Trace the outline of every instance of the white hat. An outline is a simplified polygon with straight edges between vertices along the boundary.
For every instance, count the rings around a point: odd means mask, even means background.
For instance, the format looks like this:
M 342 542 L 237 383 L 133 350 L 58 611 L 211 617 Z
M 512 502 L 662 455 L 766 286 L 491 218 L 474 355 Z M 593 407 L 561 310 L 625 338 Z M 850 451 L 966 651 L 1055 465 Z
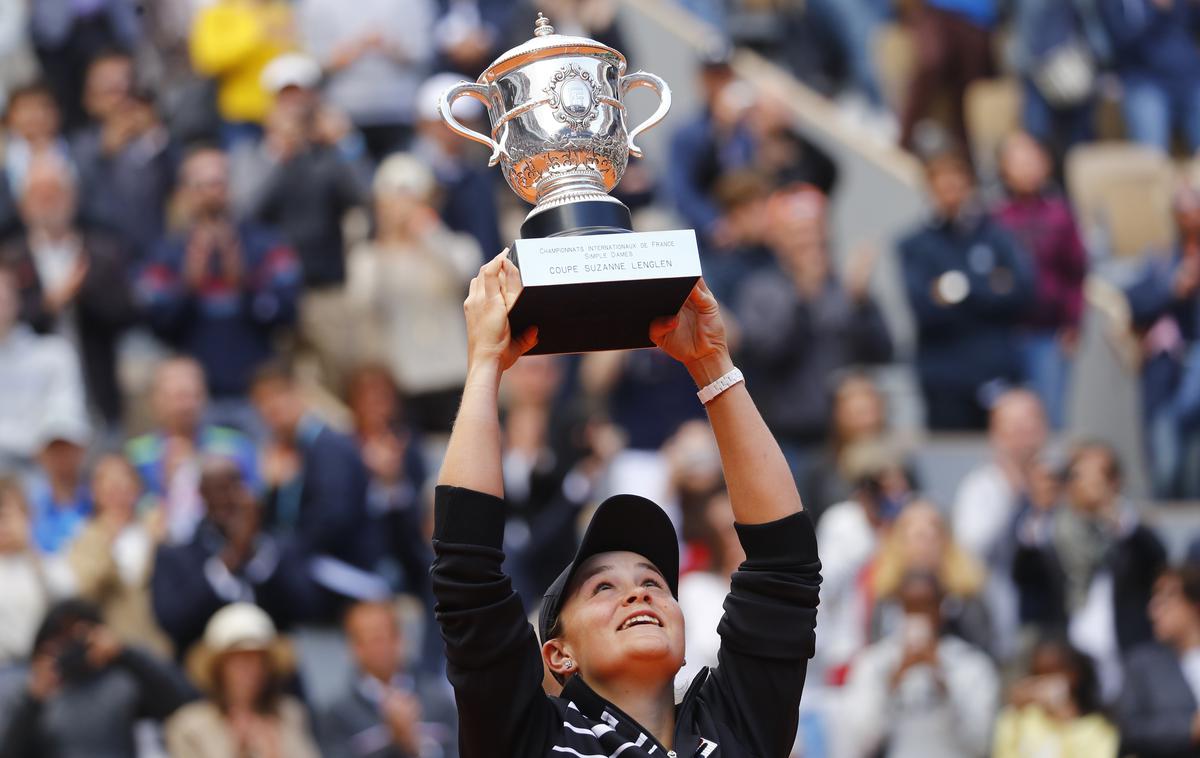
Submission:
M 377 194 L 387 192 L 406 192 L 423 199 L 428 199 L 436 187 L 436 180 L 430 168 L 418 158 L 406 153 L 396 153 L 387 157 L 377 169 L 373 183 L 373 191 Z
M 463 80 L 461 75 L 445 72 L 431 75 L 418 89 L 416 100 L 418 118 L 427 121 L 440 121 L 439 102 L 441 95 L 452 86 Z M 475 120 L 482 116 L 484 109 L 482 103 L 472 97 L 464 96 L 454 102 L 451 109 L 454 116 L 461 121 Z
M 91 431 L 89 423 L 85 418 L 70 415 L 56 414 L 43 420 L 38 430 L 38 448 L 43 449 L 55 441 L 65 441 L 81 447 L 87 447 L 91 439 Z
M 318 62 L 312 57 L 299 53 L 286 53 L 273 58 L 263 69 L 260 79 L 262 86 L 271 93 L 276 94 L 290 86 L 306 89 L 313 89 L 321 82 L 322 71 Z
M 214 666 L 221 657 L 229 652 L 254 651 L 268 653 L 276 673 L 288 673 L 294 669 L 295 659 L 290 645 L 277 635 L 275 626 L 270 617 L 259 607 L 250 603 L 238 602 L 223 607 L 208 620 L 202 640 L 188 654 L 187 668 L 194 682 L 206 690 L 211 690 L 214 683 Z

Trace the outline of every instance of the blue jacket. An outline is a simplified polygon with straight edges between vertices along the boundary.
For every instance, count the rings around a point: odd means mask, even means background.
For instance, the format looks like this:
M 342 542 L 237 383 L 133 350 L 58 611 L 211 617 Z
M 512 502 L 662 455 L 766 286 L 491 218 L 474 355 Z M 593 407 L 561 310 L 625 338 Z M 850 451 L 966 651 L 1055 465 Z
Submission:
M 715 131 L 711 115 L 706 111 L 679 129 L 671 140 L 666 187 L 676 207 L 688 225 L 703 236 L 708 234 L 721 215 L 721 210 L 709 194 L 721 173 L 745 167 L 750 163 L 753 150 L 752 138 L 743 130 L 739 129 L 729 138 L 722 141 Z
M 214 272 L 198 288 L 192 288 L 183 280 L 187 238 L 177 234 L 161 242 L 138 279 L 137 294 L 156 333 L 175 348 L 196 358 L 203 365 L 211 393 L 217 397 L 242 397 L 246 393 L 252 372 L 273 355 L 272 337 L 275 328 L 295 321 L 301 270 L 295 254 L 273 232 L 251 225 L 238 225 L 244 272 L 240 286 L 235 288 Z
M 1126 292 L 1134 325 L 1140 329 L 1148 329 L 1160 318 L 1171 315 L 1176 321 L 1184 338 L 1191 342 L 1200 340 L 1200 297 L 1196 296 L 1181 300 L 1177 299 L 1173 291 L 1173 282 L 1180 260 L 1178 254 L 1171 259 L 1152 256 L 1141 276 Z
M 1145 77 L 1173 82 L 1200 82 L 1200 48 L 1194 38 L 1200 27 L 1200 6 L 1190 0 L 1175 0 L 1168 10 L 1161 9 L 1151 0 L 1099 0 L 1103 18 L 1113 42 L 1115 67 L 1122 76 Z
M 974 390 L 994 379 L 1013 380 L 1020 378 L 1020 362 L 1017 354 L 1016 331 L 1032 302 L 1036 286 L 1032 264 L 1026 251 L 990 218 L 982 215 L 954 223 L 936 221 L 914 232 L 899 244 L 906 291 L 918 327 L 917 369 L 924 387 Z M 970 289 L 962 301 L 947 305 L 934 300 L 933 285 L 942 275 L 952 271 L 961 272 L 966 278 Z

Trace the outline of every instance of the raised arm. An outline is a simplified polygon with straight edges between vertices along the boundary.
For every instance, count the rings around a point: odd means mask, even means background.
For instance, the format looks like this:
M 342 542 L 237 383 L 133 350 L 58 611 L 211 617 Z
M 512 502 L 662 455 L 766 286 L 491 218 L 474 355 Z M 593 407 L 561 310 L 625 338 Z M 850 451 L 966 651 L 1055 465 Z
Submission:
M 519 339 L 514 339 L 508 324 L 508 311 L 520 291 L 520 281 L 514 265 L 507 259 L 507 249 L 480 268 L 479 275 L 471 281 L 468 296 L 464 303 L 468 337 L 468 371 L 458 415 L 455 421 L 437 484 L 466 488 L 501 498 L 504 494 L 501 461 L 501 436 L 498 405 L 498 391 L 501 374 L 536 343 L 536 329 L 531 329 Z
M 788 465 L 778 444 L 764 422 L 743 382 L 727 390 L 708 403 L 706 408 L 720 451 L 725 478 L 735 518 L 739 524 L 762 524 L 777 520 L 802 510 L 801 500 Z M 726 342 L 725 329 L 716 300 L 702 279 L 696 286 L 678 315 L 655 323 L 651 328 L 651 338 L 660 348 L 685 365 L 699 389 L 705 387 L 734 368 Z

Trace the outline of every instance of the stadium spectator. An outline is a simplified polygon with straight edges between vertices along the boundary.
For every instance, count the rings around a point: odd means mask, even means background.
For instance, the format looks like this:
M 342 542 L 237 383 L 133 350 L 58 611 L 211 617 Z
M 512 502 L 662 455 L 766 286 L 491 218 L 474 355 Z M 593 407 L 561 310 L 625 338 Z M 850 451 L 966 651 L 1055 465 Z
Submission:
M 407 408 L 414 426 L 425 432 L 448 432 L 466 374 L 466 334 L 461 305 L 466 286 L 481 263 L 481 251 L 469 236 L 448 231 L 430 205 L 435 188 L 433 175 L 425 165 L 411 155 L 397 154 L 380 165 L 373 183 L 376 235 L 353 252 L 349 265 L 349 288 L 356 312 L 361 314 L 355 330 L 372 332 L 375 337 L 363 347 L 373 347 L 390 368 L 407 402 Z
M 1017 349 L 1018 330 L 1035 289 L 1033 269 L 1028 255 L 1009 234 L 983 212 L 976 197 L 974 179 L 968 162 L 956 148 L 945 146 L 933 152 L 924 162 L 934 213 L 932 220 L 906 237 L 899 244 L 905 286 L 917 327 L 916 367 L 926 404 L 926 422 L 931 429 L 983 429 L 986 419 L 987 395 L 996 393 L 1001 385 L 1022 379 Z
M 846 499 L 831 506 L 818 523 L 818 538 L 826 551 L 822 566 L 824 626 L 828 631 L 815 659 L 822 665 L 827 681 L 843 684 L 851 659 L 866 646 L 874 596 L 870 583 L 870 567 L 895 519 L 916 493 L 911 465 L 896 447 L 876 440 L 865 440 L 848 446 L 843 455 L 842 471 L 851 490 Z
M 133 0 L 92 0 L 80 3 L 67 0 L 45 0 L 31 3 L 30 33 L 42 68 L 64 115 L 67 128 L 72 131 L 86 123 L 86 114 L 83 109 L 83 96 L 87 67 L 93 59 L 107 50 L 116 49 L 133 50 L 137 45 L 141 29 L 139 5 Z
M 999 4 L 994 0 L 925 0 L 910 10 L 910 21 L 917 58 L 916 68 L 901 115 L 901 145 L 912 149 L 917 125 L 930 115 L 934 103 L 943 92 L 949 99 L 950 121 L 949 128 L 960 145 L 969 144 L 964 111 L 966 90 L 972 82 L 989 76 L 993 73 L 992 33 L 999 19 Z
M 70 591 L 70 579 L 60 572 L 56 574 L 39 553 L 32 539 L 29 505 L 20 483 L 15 477 L 0 478 L 0 583 L 5 589 L 0 595 L 0 671 L 21 664 L 28 658 L 38 625 L 55 598 Z M 5 723 L 0 720 L 0 730 Z
M 91 480 L 91 494 L 93 513 L 69 547 L 67 561 L 73 573 L 78 596 L 96 604 L 105 623 L 120 641 L 169 657 L 171 652 L 170 642 L 156 623 L 151 607 L 149 587 L 156 548 L 166 534 L 162 511 L 155 510 L 138 513 L 141 486 L 134 469 L 121 455 L 108 454 L 95 464 Z
M 230 218 L 228 161 L 223 151 L 203 146 L 192 151 L 183 162 L 180 173 L 182 199 L 189 220 L 185 230 L 162 241 L 139 279 L 138 294 L 153 328 L 171 346 L 197 359 L 203 367 L 214 401 L 210 409 L 213 418 L 252 434 L 258 428 L 245 399 L 252 370 L 274 354 L 272 339 L 278 327 L 293 323 L 302 275 L 294 253 L 271 230 L 251 224 L 236 223 Z
M 225 605 L 236 602 L 253 602 L 263 608 L 283 629 L 314 616 L 314 594 L 302 556 L 288 550 L 264 531 L 262 508 L 246 486 L 236 465 L 228 459 L 209 457 L 204 460 L 200 486 L 205 512 L 190 543 L 157 547 L 151 581 L 151 599 L 157 622 L 169 636 L 179 657 L 202 635 L 210 618 Z
M 39 156 L 29 164 L 20 199 L 20 216 L 24 229 L 0 244 L 0 259 L 16 269 L 22 280 L 23 318 L 38 332 L 60 334 L 71 343 L 82 360 L 83 377 L 90 405 L 110 429 L 120 426 L 123 403 L 118 383 L 116 345 L 125 329 L 135 321 L 137 314 L 129 282 L 130 249 L 114 236 L 95 226 L 85 225 L 77 218 L 78 190 L 71 168 L 53 156 Z
M 1016 524 L 1018 546 L 1013 561 L 1013 577 L 1021 597 L 1022 621 L 1044 632 L 1068 635 L 1073 645 L 1095 660 L 1104 699 L 1110 702 L 1121 689 L 1121 657 L 1152 637 L 1151 624 L 1146 612 L 1154 581 L 1166 562 L 1166 550 L 1156 535 L 1138 520 L 1134 507 L 1122 493 L 1122 470 L 1115 452 L 1104 443 L 1084 443 L 1074 450 L 1066 470 L 1066 502 L 1064 508 L 1028 510 Z
M 64 600 L 50 607 L 35 636 L 27 685 L 0 740 L 0 754 L 14 758 L 38 758 L 48 756 L 136 755 L 135 724 L 141 719 L 164 720 L 193 696 L 190 688 L 174 668 L 138 648 L 123 645 L 101 619 L 98 608 L 83 600 Z
M 803 483 L 802 493 L 806 509 L 817 524 L 830 507 L 849 498 L 857 484 L 844 468 L 848 461 L 844 458 L 850 450 L 860 444 L 886 441 L 888 434 L 887 402 L 874 382 L 867 374 L 851 370 L 839 376 L 831 393 L 830 425 L 827 441 Z
M 1050 186 L 1053 166 L 1045 148 L 1027 133 L 1017 132 L 1006 139 L 1001 150 L 1000 170 L 1009 197 L 994 210 L 998 222 L 1011 233 L 1032 256 L 1036 279 L 1036 288 L 1021 340 L 1025 376 L 1028 384 L 1039 395 L 1052 428 L 1061 429 L 1066 418 L 1066 394 L 1071 378 L 1070 364 L 1078 346 L 1084 299 L 1084 283 L 1087 267 L 1087 256 L 1066 198 Z
M 363 202 L 355 173 L 335 147 L 321 143 L 314 134 L 317 110 L 281 101 L 273 108 L 267 120 L 264 139 L 258 153 L 265 159 L 258 167 L 258 185 L 247 210 L 248 217 L 279 230 L 301 260 L 304 287 L 300 302 L 299 323 L 301 339 L 317 353 L 324 380 L 334 391 L 340 392 L 345 368 L 353 363 L 354 325 L 346 295 L 346 254 L 341 222 L 347 211 Z
M 767 210 L 774 186 L 768 177 L 752 169 L 742 169 L 726 173 L 716 180 L 712 192 L 712 198 L 721 215 L 721 232 L 724 244 L 701 244 L 699 254 L 706 281 L 720 302 L 732 304 L 739 286 L 750 274 L 778 269 L 775 257 L 767 245 L 769 229 Z
M 881 313 L 868 292 L 872 262 L 857 261 L 844 281 L 834 273 L 826 227 L 826 197 L 815 188 L 803 186 L 779 191 L 770 201 L 767 219 L 771 231 L 768 240 L 777 265 L 746 277 L 733 295 L 733 311 L 742 328 L 739 361 L 753 386 L 764 418 L 785 451 L 797 480 L 802 482 L 817 450 L 829 434 L 830 410 L 828 399 L 828 375 L 852 365 L 887 362 L 891 356 L 891 339 Z
M 43 84 L 35 82 L 15 89 L 10 94 L 6 106 L 4 122 L 5 138 L 3 149 L 3 167 L 6 181 L 0 184 L 0 232 L 9 233 L 16 228 L 19 197 L 24 193 L 25 177 L 34 158 L 53 154 L 69 162 L 71 158 L 69 145 L 62 134 L 60 112 L 49 89 Z
M 894 633 L 903 621 L 900 587 L 904 576 L 914 572 L 925 572 L 937 578 L 945 599 L 941 614 L 941 627 L 989 654 L 998 646 L 984 594 L 987 580 L 986 567 L 955 543 L 944 518 L 933 503 L 918 500 L 904 505 L 883 541 L 869 571 L 874 604 L 871 614 L 871 638 L 876 639 Z
M 87 419 L 81 373 L 77 358 L 67 341 L 57 336 L 39 336 L 26 326 L 18 323 L 20 280 L 12 269 L 0 265 L 0 469 L 11 470 L 29 467 L 34 456 L 40 451 L 41 432 L 49 423 L 75 428 L 87 426 Z
M 379 364 L 367 364 L 357 368 L 349 375 L 347 403 L 354 418 L 354 433 L 364 463 L 369 473 L 368 504 L 371 519 L 383 542 L 380 572 L 395 590 L 429 599 L 428 568 L 431 557 L 425 531 L 424 489 L 427 469 L 418 436 L 407 422 L 399 393 L 387 367 Z
M 157 365 L 148 399 L 155 425 L 152 430 L 129 441 L 125 451 L 148 495 L 161 502 L 164 510 L 168 540 L 175 543 L 190 541 L 196 525 L 204 514 L 199 492 L 200 460 L 206 457 L 221 457 L 235 462 L 245 483 L 254 491 L 259 485 L 257 454 L 253 444 L 237 430 L 205 422 L 207 398 L 203 369 L 195 359 L 181 356 L 166 359 Z
M 438 4 L 432 0 L 373 0 L 346 5 L 335 0 L 301 0 L 296 9 L 305 49 L 319 61 L 326 74 L 324 93 L 329 103 L 346 114 L 365 139 L 368 152 L 376 163 L 391 153 L 408 147 L 417 115 L 417 93 L 432 58 L 434 41 L 432 31 Z
M 214 616 L 206 627 L 202 643 L 189 655 L 188 668 L 192 678 L 206 694 L 206 698 L 189 704 L 178 710 L 165 725 L 166 744 L 172 758 L 211 758 L 240 755 L 316 758 L 319 752 L 311 733 L 304 705 L 284 690 L 295 661 L 288 643 L 278 636 L 269 616 L 259 608 L 246 602 L 226 606 Z
M 48 556 L 64 556 L 71 543 L 79 534 L 94 509 L 85 474 L 85 455 L 92 436 L 86 425 L 78 423 L 47 422 L 39 429 L 40 449 L 37 458 L 38 470 L 29 479 L 27 486 L 30 500 L 34 540 L 39 550 Z
M 325 598 L 324 612 L 332 617 L 339 604 L 336 597 L 358 599 L 378 598 L 389 592 L 385 582 L 373 573 L 381 546 L 378 534 L 370 528 L 367 508 L 368 472 L 353 440 L 331 428 L 310 411 L 291 370 L 282 361 L 266 364 L 257 371 L 252 388 L 252 399 L 271 435 L 262 460 L 263 478 L 268 489 L 262 523 L 264 531 L 277 539 L 281 553 L 293 555 L 306 566 L 314 581 L 334 596 Z
M 679 603 L 685 619 L 685 647 L 688 659 L 676 677 L 677 683 L 687 685 L 703 667 L 717 667 L 721 639 L 717 631 L 723 612 L 723 603 L 730 590 L 732 576 L 746 558 L 744 550 L 737 537 L 734 519 L 727 492 L 719 491 L 710 495 L 698 515 L 703 536 L 701 542 L 708 556 L 707 564 L 680 577 L 679 592 Z
M 1186 0 L 1097 0 L 1113 45 L 1113 65 L 1120 78 L 1123 92 L 1121 102 L 1129 136 L 1134 141 L 1169 152 L 1174 129 L 1178 128 L 1190 153 L 1200 148 L 1200 46 L 1194 36 L 1200 25 L 1200 9 Z
M 273 99 L 261 81 L 262 70 L 274 57 L 294 50 L 297 44 L 292 5 L 282 0 L 219 0 L 198 9 L 193 19 L 189 45 L 193 68 L 198 74 L 216 79 L 218 110 L 223 120 L 222 141 L 227 149 L 242 140 L 261 136 L 261 125 L 270 110 Z
M 1177 191 L 1174 201 L 1174 214 L 1179 240 L 1174 256 L 1149 256 L 1141 276 L 1127 291 L 1134 326 L 1143 333 L 1142 402 L 1143 422 L 1151 456 L 1151 470 L 1155 493 L 1159 497 L 1200 497 L 1200 466 L 1195 465 L 1195 452 L 1200 443 L 1200 189 L 1184 183 Z
M 998 702 L 998 676 L 986 653 L 942 630 L 943 591 L 936 577 L 925 572 L 903 575 L 896 590 L 904 621 L 890 635 L 868 648 L 854 663 L 845 690 L 840 699 L 833 754 L 839 758 L 861 758 L 882 753 L 890 758 L 985 756 L 990 746 L 991 727 Z
M 133 249 L 138 260 L 144 259 L 164 233 L 168 200 L 174 185 L 178 158 L 177 149 L 159 115 L 156 95 L 144 85 L 136 83 L 133 58 L 126 53 L 114 52 L 98 57 L 89 68 L 85 94 L 85 107 L 93 123 L 73 134 L 71 146 L 74 160 L 79 172 L 81 210 L 87 220 L 104 225 L 121 234 Z
M 444 223 L 453 231 L 471 234 L 483 251 L 502 249 L 497 204 L 496 177 L 487 167 L 481 149 L 447 129 L 438 109 L 439 96 L 462 77 L 449 73 L 439 73 L 427 79 L 418 90 L 416 104 L 417 127 L 412 153 L 431 168 L 439 186 L 438 209 Z M 455 117 L 464 124 L 486 122 L 486 113 L 477 99 L 466 97 L 456 100 L 452 107 Z
M 1038 643 L 1030 653 L 1029 673 L 1011 685 L 1007 704 L 997 719 L 993 741 L 992 758 L 1019 758 L 1031 755 L 1052 755 L 1064 758 L 1114 758 L 1118 755 L 1119 733 L 1104 713 L 1094 666 L 1089 658 L 1065 642 L 1048 639 Z
M 376 758 L 401 758 L 457 755 L 456 712 L 451 692 L 440 674 L 435 680 L 416 677 L 406 669 L 404 658 L 404 638 L 394 605 L 387 602 L 363 602 L 351 606 L 346 612 L 343 624 L 355 666 L 344 693 L 328 710 L 321 724 L 325 758 L 349 758 L 361 756 Z
M 1116 710 L 1122 737 L 1122 753 L 1135 753 L 1142 758 L 1178 758 L 1194 755 L 1200 750 L 1200 599 L 1200 569 L 1194 564 L 1187 564 L 1177 569 L 1165 571 L 1156 581 L 1149 608 L 1155 639 L 1131 652 L 1126 663 L 1126 679 Z

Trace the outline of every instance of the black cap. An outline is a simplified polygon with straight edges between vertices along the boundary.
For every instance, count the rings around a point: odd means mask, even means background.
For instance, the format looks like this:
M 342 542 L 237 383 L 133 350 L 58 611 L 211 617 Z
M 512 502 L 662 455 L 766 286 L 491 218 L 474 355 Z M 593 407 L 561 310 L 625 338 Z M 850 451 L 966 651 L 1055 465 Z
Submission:
M 622 551 L 634 552 L 647 558 L 663 575 L 673 596 L 678 597 L 679 565 L 678 539 L 674 527 L 665 511 L 652 501 L 640 496 L 624 494 L 610 497 L 598 506 L 588 526 L 575 556 L 545 593 L 539 616 L 539 638 L 545 643 L 549 631 L 555 626 L 564 602 L 567 588 L 577 569 L 592 556 L 605 552 Z

